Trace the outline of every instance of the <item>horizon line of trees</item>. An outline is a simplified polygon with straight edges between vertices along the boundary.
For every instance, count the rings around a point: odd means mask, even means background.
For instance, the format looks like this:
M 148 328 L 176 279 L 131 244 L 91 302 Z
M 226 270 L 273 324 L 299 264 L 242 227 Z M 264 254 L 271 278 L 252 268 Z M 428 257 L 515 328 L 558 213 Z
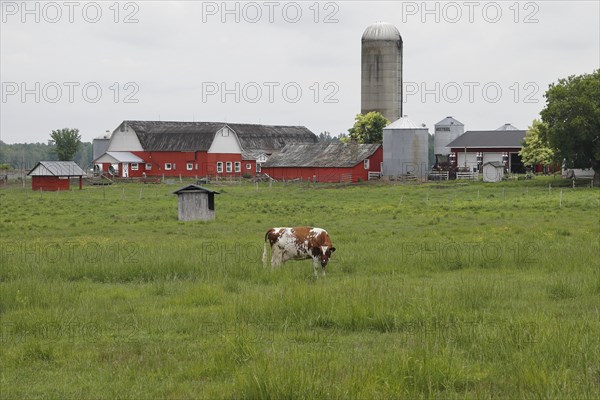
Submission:
M 29 170 L 35 166 L 39 161 L 57 161 L 59 158 L 54 144 L 38 142 L 36 143 L 21 143 L 7 144 L 0 140 L 0 165 L 8 165 L 10 169 L 21 170 Z M 92 162 L 92 142 L 81 142 L 81 144 L 71 159 L 84 169 L 90 167 Z

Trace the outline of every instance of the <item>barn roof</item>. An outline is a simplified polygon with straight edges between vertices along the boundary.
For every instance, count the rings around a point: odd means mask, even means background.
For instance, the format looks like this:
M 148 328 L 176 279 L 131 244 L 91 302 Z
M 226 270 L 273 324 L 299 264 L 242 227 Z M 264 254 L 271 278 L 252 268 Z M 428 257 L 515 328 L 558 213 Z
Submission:
M 318 140 L 315 134 L 303 126 L 278 126 L 213 122 L 186 122 L 164 121 L 124 121 L 122 122 L 132 128 L 136 133 L 143 149 L 147 151 L 208 151 L 218 130 L 226 126 L 230 127 L 237 135 L 243 150 L 247 151 L 254 150 L 260 150 L 264 152 L 270 152 L 283 148 L 286 144 L 299 143 L 316 143 Z
M 521 148 L 525 135 L 526 131 L 522 130 L 513 130 L 501 131 L 495 130 L 493 131 L 468 131 L 463 134 L 447 145 L 447 147 L 454 148 L 479 148 L 483 147 L 512 148 Z
M 263 166 L 267 168 L 272 167 L 353 167 L 367 158 L 374 154 L 381 145 L 379 144 L 357 144 L 335 143 L 317 143 L 315 144 L 302 144 L 288 145 L 279 151 L 273 154 Z
M 32 170 L 28 172 L 27 176 L 55 176 L 59 177 L 82 176 L 86 173 L 73 161 L 40 161 Z

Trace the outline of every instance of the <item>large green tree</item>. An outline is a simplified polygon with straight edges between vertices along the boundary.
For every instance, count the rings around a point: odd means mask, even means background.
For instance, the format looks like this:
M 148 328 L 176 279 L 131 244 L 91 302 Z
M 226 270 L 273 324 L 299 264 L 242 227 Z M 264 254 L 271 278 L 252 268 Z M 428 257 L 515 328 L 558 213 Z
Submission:
M 383 128 L 391 123 L 391 122 L 380 113 L 375 111 L 373 111 L 366 114 L 358 114 L 355 118 L 355 123 L 353 127 L 349 129 L 349 134 L 350 140 L 356 140 L 360 143 L 366 144 L 377 143 L 382 143 L 383 137 Z
M 523 146 L 519 153 L 520 156 L 524 164 L 528 166 L 538 165 L 539 164 L 545 166 L 551 164 L 554 159 L 554 152 L 543 138 L 546 134 L 548 128 L 547 124 L 539 120 L 535 119 L 527 131 L 523 142 Z
M 51 136 L 50 144 L 55 146 L 54 151 L 56 154 L 59 161 L 68 161 L 73 159 L 73 157 L 81 145 L 81 136 L 78 129 L 73 129 L 65 128 L 58 130 L 53 130 L 50 136 Z
M 565 159 L 573 168 L 593 168 L 595 172 L 594 179 L 595 184 L 600 184 L 600 69 L 592 73 L 569 77 L 565 79 L 561 79 L 556 83 L 551 84 L 545 95 L 546 99 L 546 106 L 541 112 L 542 121 L 547 124 L 548 129 L 543 134 L 543 138 L 552 148 L 556 149 L 556 155 L 558 159 Z

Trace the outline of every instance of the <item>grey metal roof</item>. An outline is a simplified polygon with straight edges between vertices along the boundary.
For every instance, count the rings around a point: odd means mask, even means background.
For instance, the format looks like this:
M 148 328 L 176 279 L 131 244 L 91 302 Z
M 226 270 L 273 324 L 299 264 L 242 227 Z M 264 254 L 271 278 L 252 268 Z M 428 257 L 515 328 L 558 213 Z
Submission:
M 508 131 L 517 130 L 519 129 L 509 123 L 507 123 L 503 125 L 496 129 L 498 131 Z
M 490 165 L 497 168 L 504 168 L 504 163 L 497 161 L 489 161 L 484 164 L 484 166 L 486 165 Z
M 362 41 L 379 40 L 386 41 L 390 40 L 403 42 L 401 36 L 397 28 L 392 24 L 385 22 L 375 22 L 367 27 L 362 36 Z
M 264 152 L 270 152 L 283 148 L 286 144 L 299 143 L 316 143 L 318 140 L 317 136 L 305 127 L 299 126 L 278 126 L 214 122 L 185 122 L 163 121 L 124 121 L 123 123 L 131 127 L 136 133 L 143 149 L 147 151 L 208 151 L 213 141 L 216 132 L 225 126 L 229 126 L 237 135 L 243 150 L 247 151 L 254 150 L 260 150 Z
M 85 172 L 73 161 L 40 161 L 32 170 L 28 172 L 27 176 L 56 176 L 58 177 L 81 176 L 85 175 Z
M 415 123 L 406 116 L 404 116 L 386 126 L 384 129 L 427 129 L 426 127 L 420 126 Z
M 512 148 L 518 148 L 522 147 L 522 143 L 525 136 L 526 131 L 522 130 L 499 131 L 496 130 L 492 131 L 467 131 L 446 146 L 450 148 L 479 148 L 483 147 Z
M 379 144 L 356 144 L 334 143 L 319 143 L 315 144 L 301 144 L 289 145 L 272 155 L 262 167 L 353 167 L 367 158 L 374 154 L 381 145 Z
M 183 187 L 173 192 L 173 194 L 178 194 L 186 192 L 203 192 L 216 194 L 220 194 L 220 192 L 214 191 L 195 184 L 191 184 Z
M 465 125 L 451 116 L 449 116 L 447 117 L 435 124 L 436 125 L 445 125 L 443 126 L 452 125 L 463 126 Z

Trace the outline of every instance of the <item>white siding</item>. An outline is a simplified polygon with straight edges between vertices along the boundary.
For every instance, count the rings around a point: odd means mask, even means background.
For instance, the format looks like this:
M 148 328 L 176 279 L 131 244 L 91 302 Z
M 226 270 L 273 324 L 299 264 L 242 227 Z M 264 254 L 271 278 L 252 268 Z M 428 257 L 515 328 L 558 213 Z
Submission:
M 136 134 L 134 130 L 128 127 L 124 127 L 122 131 L 120 125 L 113 133 L 107 151 L 143 151 L 143 149 Z
M 237 138 L 236 133 L 226 126 L 225 126 L 216 133 L 208 153 L 218 153 L 241 154 L 242 150 Z
M 457 167 L 460 168 L 464 168 L 465 166 L 465 159 L 466 161 L 466 167 L 471 171 L 473 171 L 473 167 L 477 167 L 477 153 L 473 152 L 458 152 L 457 155 Z

